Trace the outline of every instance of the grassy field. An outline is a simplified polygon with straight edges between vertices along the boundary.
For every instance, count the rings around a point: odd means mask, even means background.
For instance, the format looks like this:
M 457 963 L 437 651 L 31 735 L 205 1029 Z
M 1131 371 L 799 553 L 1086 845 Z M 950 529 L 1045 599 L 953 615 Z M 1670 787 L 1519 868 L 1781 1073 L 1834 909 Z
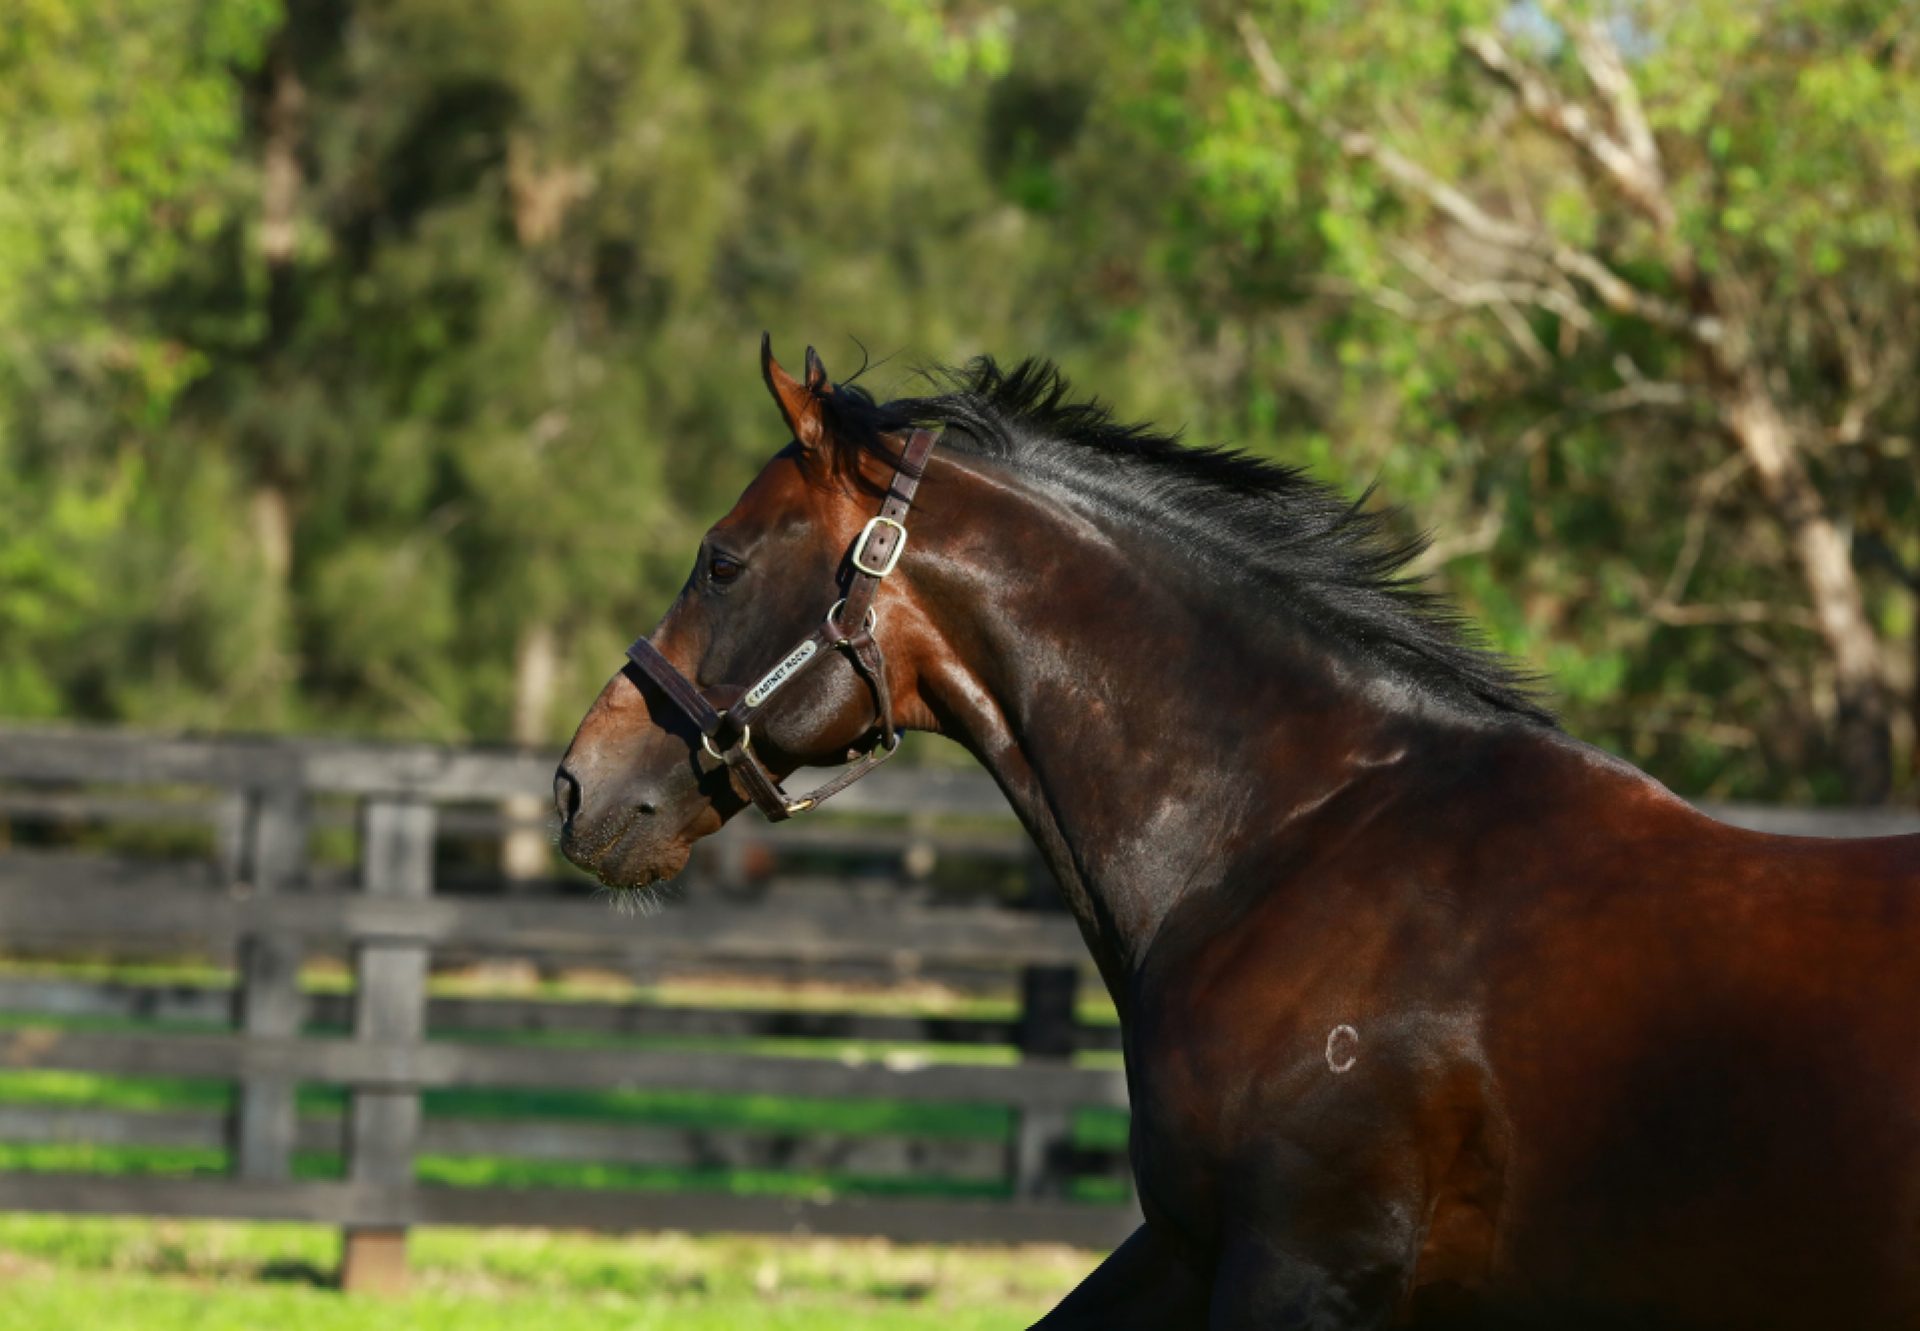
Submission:
M 337 1233 L 318 1226 L 0 1215 L 0 1326 L 15 1331 L 491 1331 L 865 1331 L 937 1327 L 944 1331 L 1004 1331 L 1029 1325 L 1094 1265 L 1098 1255 L 1064 1248 L 982 1249 L 912 1247 L 865 1241 L 781 1240 L 653 1235 L 607 1237 L 548 1232 L 419 1230 L 411 1241 L 413 1292 L 401 1300 L 345 1295 L 327 1286 L 337 1258 Z

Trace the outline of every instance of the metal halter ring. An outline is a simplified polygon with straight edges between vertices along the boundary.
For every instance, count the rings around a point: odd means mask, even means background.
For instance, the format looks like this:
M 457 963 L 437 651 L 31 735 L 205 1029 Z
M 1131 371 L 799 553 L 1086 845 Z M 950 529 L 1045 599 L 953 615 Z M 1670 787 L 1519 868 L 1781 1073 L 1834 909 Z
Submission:
M 838 627 L 836 622 L 838 613 L 846 605 L 846 598 L 841 598 L 830 607 L 825 617 L 825 621 Z M 871 634 L 877 626 L 877 609 L 869 605 L 864 618 L 865 631 Z
M 701 744 L 708 755 L 723 763 L 727 761 L 726 755 L 714 747 L 710 736 L 703 733 L 701 737 Z M 751 726 L 743 726 L 741 737 L 737 747 L 744 751 L 750 751 Z

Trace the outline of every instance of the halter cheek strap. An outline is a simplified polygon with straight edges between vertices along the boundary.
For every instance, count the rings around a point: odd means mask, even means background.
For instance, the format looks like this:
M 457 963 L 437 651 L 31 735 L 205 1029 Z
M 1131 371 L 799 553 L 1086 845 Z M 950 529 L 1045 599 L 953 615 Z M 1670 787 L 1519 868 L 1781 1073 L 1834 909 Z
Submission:
M 845 596 L 828 609 L 820 626 L 788 652 L 723 713 L 712 706 L 701 691 L 643 635 L 626 652 L 632 663 L 657 685 L 700 731 L 702 747 L 738 777 L 745 793 L 771 821 L 781 821 L 814 808 L 863 777 L 896 752 L 899 740 L 893 721 L 884 654 L 874 633 L 877 621 L 873 603 L 883 579 L 895 569 L 908 539 L 905 522 L 937 436 L 920 428 L 910 434 L 879 513 L 867 522 L 848 554 L 850 579 Z M 778 692 L 834 653 L 845 653 L 874 696 L 878 739 L 874 746 L 830 780 L 801 797 L 792 797 L 751 748 L 751 722 Z

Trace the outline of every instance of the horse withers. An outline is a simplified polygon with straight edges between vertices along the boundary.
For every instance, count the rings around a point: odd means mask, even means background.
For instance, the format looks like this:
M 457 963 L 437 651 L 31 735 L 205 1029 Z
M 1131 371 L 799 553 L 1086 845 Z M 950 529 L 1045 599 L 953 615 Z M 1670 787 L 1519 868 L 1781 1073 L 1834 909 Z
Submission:
M 779 819 L 813 807 L 781 784 L 797 768 L 851 762 L 854 778 L 889 753 L 901 729 L 949 735 L 993 773 L 1062 885 L 1122 1020 L 1142 1227 L 1038 1325 L 1045 1328 L 1920 1328 L 1920 836 L 1839 843 L 1764 836 L 1712 822 L 1639 771 L 1567 736 L 1518 678 L 1398 572 L 1413 553 L 1371 514 L 1294 471 L 1116 423 L 1042 364 L 977 363 L 936 394 L 884 403 L 830 382 L 814 355 L 797 381 L 763 350 L 763 371 L 792 437 L 707 535 L 682 593 L 588 711 L 555 780 L 566 854 L 613 886 L 640 887 L 679 873 L 694 845 L 752 802 Z

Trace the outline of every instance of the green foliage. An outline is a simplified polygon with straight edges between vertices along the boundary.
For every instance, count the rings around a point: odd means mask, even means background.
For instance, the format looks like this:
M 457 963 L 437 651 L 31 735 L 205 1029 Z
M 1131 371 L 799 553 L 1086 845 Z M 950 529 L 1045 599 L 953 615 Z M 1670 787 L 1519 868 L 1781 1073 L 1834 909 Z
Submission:
M 1224 0 L 1087 0 L 1074 6 L 887 0 L 840 6 L 423 0 L 285 7 L 273 0 L 21 0 L 0 43 L 0 712 L 200 726 L 502 737 L 515 709 L 517 644 L 552 630 L 565 668 L 541 730 L 555 738 L 677 586 L 694 542 L 778 439 L 752 359 L 762 327 L 792 356 L 812 340 L 843 375 L 874 349 L 873 387 L 906 388 L 918 363 L 1046 353 L 1121 410 L 1299 462 L 1353 488 L 1373 482 L 1442 539 L 1435 575 L 1497 639 L 1546 673 L 1573 726 L 1694 791 L 1776 797 L 1820 790 L 1823 666 L 1783 544 L 1748 480 L 1699 496 L 1728 451 L 1707 411 L 1621 408 L 1622 370 L 1694 391 L 1701 371 L 1672 337 L 1627 318 L 1449 308 L 1422 267 L 1443 230 L 1427 204 L 1343 152 L 1300 112 L 1373 132 L 1497 211 L 1538 218 L 1569 244 L 1607 246 L 1634 279 L 1683 300 L 1666 241 L 1523 119 L 1460 48 L 1468 28 L 1494 29 L 1559 88 L 1593 98 L 1560 20 L 1591 10 L 1619 26 L 1667 167 L 1679 242 L 1752 287 L 1752 334 L 1812 429 L 1853 425 L 1809 455 L 1824 493 L 1847 522 L 1920 565 L 1911 383 L 1920 307 L 1920 57 L 1898 1 L 1588 5 L 1435 0 L 1379 7 L 1285 0 L 1250 7 L 1299 92 L 1293 108 L 1261 88 Z M 1647 613 L 1678 567 L 1688 607 L 1769 607 L 1768 616 L 1681 626 Z M 1912 601 L 1890 573 L 1862 568 L 1888 641 L 1912 640 Z M 1894 389 L 1846 415 L 1861 347 Z
M 1908 5 L 1897 3 L 1575 3 L 1528 6 L 1457 0 L 1365 7 L 1278 0 L 1250 6 L 1205 5 L 1207 40 L 1187 47 L 1183 112 L 1205 225 L 1235 237 L 1312 222 L 1296 253 L 1311 264 L 1311 284 L 1339 302 L 1307 301 L 1304 347 L 1337 370 L 1311 429 L 1279 444 L 1354 482 L 1376 477 L 1438 532 L 1442 546 L 1484 518 L 1493 538 L 1438 565 L 1437 574 L 1504 647 L 1536 663 L 1576 731 L 1631 756 L 1686 791 L 1757 797 L 1831 796 L 1828 666 L 1779 517 L 1749 477 L 1728 481 L 1725 425 L 1707 404 L 1713 371 L 1681 336 L 1590 303 L 1583 323 L 1521 301 L 1461 297 L 1465 278 L 1507 278 L 1416 189 L 1339 143 L 1341 131 L 1364 131 L 1498 216 L 1542 227 L 1562 243 L 1602 252 L 1632 282 L 1683 304 L 1695 298 L 1675 259 L 1680 244 L 1740 302 L 1731 329 L 1773 370 L 1824 496 L 1842 525 L 1868 534 L 1910 569 L 1920 563 L 1920 505 L 1914 449 L 1920 410 L 1910 392 L 1920 340 L 1920 59 Z M 1466 33 L 1493 31 L 1553 89 L 1614 129 L 1610 104 L 1574 52 L 1570 26 L 1591 17 L 1613 33 L 1659 146 L 1676 221 L 1670 238 L 1514 101 L 1466 52 Z M 1913 708 L 1912 596 L 1882 561 L 1860 560 L 1870 612 L 1886 629 L 1888 676 Z M 1291 88 L 1282 98 L 1262 86 L 1234 20 L 1244 12 L 1267 38 Z M 1301 374 L 1294 366 L 1256 368 L 1250 378 Z M 1187 5 L 1141 3 L 1141 11 L 1187 13 Z

